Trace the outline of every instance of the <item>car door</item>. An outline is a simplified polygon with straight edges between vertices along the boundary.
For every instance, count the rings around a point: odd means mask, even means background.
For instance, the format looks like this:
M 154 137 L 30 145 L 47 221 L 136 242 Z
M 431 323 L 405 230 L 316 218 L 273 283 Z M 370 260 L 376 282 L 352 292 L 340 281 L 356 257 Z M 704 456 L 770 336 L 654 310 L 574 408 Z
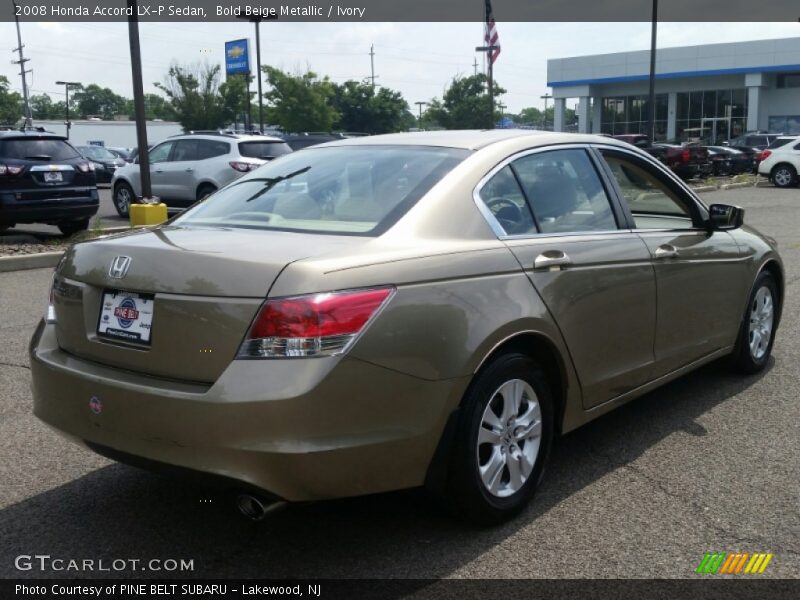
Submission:
M 582 386 L 584 407 L 589 408 L 628 392 L 648 381 L 652 369 L 656 311 L 655 280 L 647 248 L 639 236 L 618 226 L 622 216 L 621 209 L 608 190 L 608 183 L 598 169 L 597 159 L 584 146 L 530 151 L 517 156 L 496 168 L 480 189 L 479 197 L 502 238 L 518 260 L 550 312 L 564 337 Z
M 726 231 L 712 231 L 706 226 L 707 210 L 677 181 L 657 165 L 627 150 L 605 148 L 600 150 L 609 173 L 616 187 L 631 228 L 643 241 L 649 250 L 657 284 L 657 321 L 655 345 L 655 375 L 659 376 L 689 364 L 713 352 L 733 345 L 741 318 L 742 300 L 746 293 L 746 269 L 735 240 Z
M 196 177 L 195 170 L 198 153 L 198 139 L 182 139 L 174 142 L 174 148 L 168 161 L 164 162 L 159 165 L 167 196 L 177 206 L 187 206 L 196 200 Z
M 149 156 L 151 179 L 151 186 L 153 195 L 159 198 L 166 199 L 170 199 L 169 188 L 165 175 L 164 167 L 168 162 L 175 142 L 168 141 L 156 146 L 149 152 Z

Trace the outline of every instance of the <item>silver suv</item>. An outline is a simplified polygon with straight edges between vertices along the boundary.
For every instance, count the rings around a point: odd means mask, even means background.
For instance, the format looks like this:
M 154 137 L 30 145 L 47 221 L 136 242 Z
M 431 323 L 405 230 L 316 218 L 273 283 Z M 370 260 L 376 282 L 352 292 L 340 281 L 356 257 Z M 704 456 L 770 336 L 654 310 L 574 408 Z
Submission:
M 280 138 L 261 135 L 246 135 L 222 132 L 197 132 L 174 136 L 152 148 L 149 153 L 152 190 L 153 194 L 170 207 L 185 208 L 272 159 L 291 152 L 291 148 Z M 130 203 L 141 197 L 141 185 L 138 160 L 117 170 L 111 182 L 114 206 L 121 217 L 127 217 Z

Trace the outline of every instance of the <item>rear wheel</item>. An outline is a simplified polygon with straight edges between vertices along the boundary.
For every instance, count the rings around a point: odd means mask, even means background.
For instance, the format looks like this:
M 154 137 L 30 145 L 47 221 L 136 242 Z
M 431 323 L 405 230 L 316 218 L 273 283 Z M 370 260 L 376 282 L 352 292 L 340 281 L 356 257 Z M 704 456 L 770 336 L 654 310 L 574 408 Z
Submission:
M 120 182 L 115 186 L 113 196 L 113 202 L 116 210 L 122 218 L 129 218 L 130 204 L 135 201 L 135 196 L 133 190 L 130 185 L 125 182 Z
M 88 228 L 90 220 L 88 217 L 84 219 L 64 222 L 57 224 L 59 230 L 66 236 L 70 236 L 85 230 Z
M 773 182 L 777 187 L 784 188 L 791 187 L 796 184 L 797 177 L 797 173 L 793 166 L 785 164 L 780 164 L 774 168 L 771 175 Z
M 551 447 L 554 427 L 553 406 L 549 383 L 543 371 L 535 361 L 523 354 L 511 353 L 499 357 L 476 377 L 467 393 L 453 447 L 444 499 L 451 510 L 460 516 L 481 524 L 499 523 L 519 513 L 530 500 L 540 479 Z
M 748 374 L 756 373 L 764 369 L 769 359 L 774 341 L 775 326 L 778 313 L 779 301 L 777 284 L 773 275 L 766 270 L 759 274 L 754 284 L 740 329 L 735 349 L 733 354 L 734 366 L 738 371 Z
M 197 201 L 202 200 L 206 198 L 218 190 L 215 186 L 208 184 L 204 184 L 198 189 L 197 194 Z

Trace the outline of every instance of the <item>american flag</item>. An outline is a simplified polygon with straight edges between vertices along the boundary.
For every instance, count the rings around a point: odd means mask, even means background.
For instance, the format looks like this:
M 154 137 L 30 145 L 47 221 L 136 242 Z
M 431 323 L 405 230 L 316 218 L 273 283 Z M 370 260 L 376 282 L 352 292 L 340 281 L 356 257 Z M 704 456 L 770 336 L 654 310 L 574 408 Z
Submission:
M 497 59 L 501 51 L 499 41 L 499 36 L 497 31 L 496 22 L 494 18 L 490 0 L 485 0 L 485 34 L 484 38 L 487 46 L 497 46 L 491 53 L 488 53 L 490 63 L 493 64 Z

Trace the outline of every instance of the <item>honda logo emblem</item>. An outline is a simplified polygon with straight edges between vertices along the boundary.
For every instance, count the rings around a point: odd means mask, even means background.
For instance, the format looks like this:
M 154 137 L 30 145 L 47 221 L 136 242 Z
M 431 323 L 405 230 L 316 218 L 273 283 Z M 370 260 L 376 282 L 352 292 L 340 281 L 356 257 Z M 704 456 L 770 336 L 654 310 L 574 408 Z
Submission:
M 121 279 L 125 277 L 129 269 L 131 261 L 131 258 L 127 256 L 117 256 L 112 260 L 109 272 L 109 277 L 116 279 Z

